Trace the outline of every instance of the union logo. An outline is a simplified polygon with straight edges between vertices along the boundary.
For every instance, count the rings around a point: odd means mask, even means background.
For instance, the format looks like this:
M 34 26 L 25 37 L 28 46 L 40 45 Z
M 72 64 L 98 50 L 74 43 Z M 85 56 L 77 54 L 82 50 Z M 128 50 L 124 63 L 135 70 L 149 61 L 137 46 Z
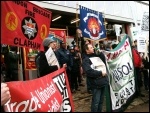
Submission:
M 100 26 L 96 18 L 91 17 L 90 19 L 89 17 L 88 24 L 88 28 L 92 37 L 98 37 L 99 36 Z
M 25 17 L 22 21 L 21 25 L 22 27 L 22 31 L 24 35 L 27 39 L 32 40 L 36 38 L 38 32 L 36 31 L 38 31 L 38 27 L 36 22 L 33 18 L 29 17 Z
M 47 32 L 47 28 L 45 24 L 44 23 L 41 27 L 40 33 L 41 39 L 42 39 L 46 38 Z
M 8 12 L 6 15 L 5 20 L 5 24 L 7 28 L 11 31 L 13 31 L 17 29 L 18 25 L 18 19 L 15 13 L 13 12 Z

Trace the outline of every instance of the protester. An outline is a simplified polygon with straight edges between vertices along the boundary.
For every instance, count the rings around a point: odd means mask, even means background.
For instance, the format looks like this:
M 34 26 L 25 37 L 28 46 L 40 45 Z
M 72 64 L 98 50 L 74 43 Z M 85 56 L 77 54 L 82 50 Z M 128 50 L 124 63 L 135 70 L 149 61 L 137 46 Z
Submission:
M 139 53 L 138 52 L 134 43 L 133 43 L 132 47 L 131 50 L 132 48 L 133 61 L 135 72 L 136 77 L 135 75 L 136 80 L 135 81 L 137 86 L 136 87 L 137 96 L 143 96 L 145 95 L 141 94 L 142 80 L 142 77 L 140 71 L 140 70 L 142 67 L 142 60 Z
M 59 66 L 57 65 L 52 65 L 48 63 L 47 59 L 45 54 L 50 47 L 51 47 L 53 50 L 55 41 L 50 38 L 45 38 L 43 41 L 44 51 L 42 51 L 36 56 L 35 60 L 39 59 L 38 60 L 40 61 L 37 62 L 36 60 L 36 65 L 38 65 L 40 76 L 41 77 L 51 73 L 59 69 Z
M 80 91 L 79 86 L 77 80 L 78 76 L 80 76 L 80 58 L 77 54 L 74 49 L 74 47 L 70 47 L 70 53 L 73 60 L 73 64 L 71 68 L 72 68 L 71 71 L 71 92 L 74 93 L 76 91 Z
M 111 43 L 107 43 L 106 46 L 105 50 L 107 51 L 111 51 L 112 49 L 112 44 Z
M 91 89 L 91 85 L 87 76 L 86 77 L 86 83 L 87 87 L 87 91 L 90 95 L 92 93 Z M 82 61 L 86 55 L 86 51 L 85 48 L 83 48 L 82 57 Z M 84 46 L 87 44 L 90 44 L 90 41 L 89 40 L 85 40 L 84 42 Z M 83 67 L 82 66 L 82 68 L 83 68 Z M 84 70 L 83 71 L 84 73 Z
M 69 51 L 69 50 L 66 49 L 66 43 L 62 41 L 61 43 L 60 41 L 60 47 L 56 52 L 59 64 L 60 64 L 60 67 L 66 67 L 66 71 L 68 79 L 70 85 L 71 87 L 71 68 L 73 64 L 73 60 L 71 59 L 71 55 Z
M 81 83 L 83 80 L 83 70 L 81 65 L 82 63 L 82 57 L 79 49 L 78 46 L 75 46 L 74 48 L 75 52 L 77 55 L 78 57 L 79 55 L 79 61 L 78 62 L 80 67 L 79 71 L 80 73 L 77 77 L 77 79 L 80 87 L 81 86 L 85 86 Z
M 142 70 L 144 77 L 144 84 L 145 90 L 149 91 L 149 74 L 148 76 L 149 65 L 148 58 L 144 56 L 146 55 L 143 55 L 146 53 L 143 53 L 142 58 L 143 67 Z
M 106 62 L 104 54 L 102 52 L 98 55 L 97 56 L 94 52 L 94 49 L 92 45 L 90 44 L 86 44 L 85 47 L 86 54 L 83 60 L 83 64 L 82 65 L 87 77 L 88 78 L 91 85 L 90 88 L 91 86 L 92 92 L 92 99 L 91 108 L 91 112 L 100 112 L 102 111 L 102 107 L 104 98 L 105 87 L 108 85 L 108 79 L 106 69 Z M 96 68 L 99 67 L 101 65 L 103 65 L 103 68 Z M 95 61 L 97 62 L 94 62 Z
M 1 83 L 1 105 L 2 107 L 5 103 L 6 105 L 6 103 L 11 97 L 9 90 L 9 89 L 6 83 Z
M 6 56 L 6 69 L 7 75 L 6 73 L 7 78 L 9 78 L 8 82 L 9 81 L 18 81 L 19 80 L 18 77 L 18 73 L 19 59 L 19 52 L 17 52 L 17 47 L 15 46 L 10 46 L 10 50 Z

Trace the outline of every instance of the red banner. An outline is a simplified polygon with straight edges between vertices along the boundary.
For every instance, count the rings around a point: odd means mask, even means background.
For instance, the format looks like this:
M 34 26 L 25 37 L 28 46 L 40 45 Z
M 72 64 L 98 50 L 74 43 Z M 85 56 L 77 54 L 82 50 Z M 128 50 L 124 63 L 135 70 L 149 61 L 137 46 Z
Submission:
M 47 37 L 49 33 L 50 22 L 51 18 L 51 12 L 38 6 L 31 3 L 27 1 L 2 1 L 1 22 L 2 20 L 1 29 L 2 33 L 1 38 L 1 43 L 10 45 L 23 47 L 35 49 L 40 50 L 44 50 L 43 46 L 41 44 L 43 39 Z
M 54 37 L 62 41 L 66 42 L 66 29 L 60 29 L 54 28 L 50 28 L 49 35 L 54 35 Z
M 11 98 L 9 102 L 6 103 L 4 107 L 5 111 L 12 112 L 74 112 L 74 109 L 72 97 L 70 90 L 68 81 L 65 70 L 66 69 L 62 68 L 61 69 L 43 77 L 32 80 L 26 81 L 7 82 L 8 86 L 10 89 Z
M 25 70 L 36 70 L 37 69 L 35 59 L 36 55 L 37 57 L 38 52 L 39 51 L 27 48 L 25 48 L 23 49 L 24 59 L 24 64 Z

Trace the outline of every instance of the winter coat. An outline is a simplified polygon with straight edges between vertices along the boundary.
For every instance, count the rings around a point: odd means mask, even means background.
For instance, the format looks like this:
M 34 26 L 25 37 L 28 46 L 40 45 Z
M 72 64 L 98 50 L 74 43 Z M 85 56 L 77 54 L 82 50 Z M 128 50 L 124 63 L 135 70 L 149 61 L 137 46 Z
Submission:
M 67 64 L 67 69 L 71 71 L 71 68 L 73 64 L 73 62 L 71 58 L 71 54 L 70 54 L 69 50 L 63 48 L 59 48 L 56 52 L 56 54 L 58 61 L 60 65 L 60 67 L 63 67 L 63 64 Z
M 39 61 L 39 69 L 40 77 L 43 76 L 44 76 L 53 72 L 57 70 L 58 70 L 58 69 L 57 65 L 51 66 L 49 66 L 49 65 L 46 58 L 45 53 L 46 52 L 40 52 L 38 56 L 40 56 Z
M 91 58 L 98 57 L 102 60 L 105 65 L 106 65 L 106 62 L 105 57 L 103 53 L 98 54 L 100 55 L 92 54 L 86 54 L 84 58 L 83 59 L 82 65 L 83 69 L 86 74 L 86 75 L 88 78 L 92 88 L 100 88 L 104 86 L 108 85 L 108 77 L 106 76 L 102 76 L 102 71 L 100 71 L 92 69 L 91 65 L 92 67 L 92 63 L 90 59 Z

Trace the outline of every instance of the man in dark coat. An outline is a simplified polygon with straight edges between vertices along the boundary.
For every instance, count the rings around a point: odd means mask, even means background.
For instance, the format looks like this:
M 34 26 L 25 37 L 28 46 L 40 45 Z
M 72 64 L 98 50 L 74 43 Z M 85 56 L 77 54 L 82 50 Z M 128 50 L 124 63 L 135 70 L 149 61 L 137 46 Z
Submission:
M 101 112 L 102 110 L 102 104 L 103 104 L 105 88 L 108 84 L 109 83 L 108 80 L 106 68 L 106 62 L 104 54 L 101 51 L 99 55 L 97 55 L 94 53 L 94 49 L 92 45 L 91 44 L 87 44 L 86 43 L 85 48 L 86 53 L 84 59 L 83 57 L 83 61 L 82 65 L 83 69 L 86 74 L 87 78 L 88 77 L 91 87 L 90 85 L 92 92 L 92 99 L 91 108 L 91 112 Z
M 68 79 L 70 85 L 71 87 L 71 68 L 73 64 L 73 59 L 72 61 L 71 55 L 69 51 L 69 50 L 66 49 L 66 43 L 62 41 L 61 43 L 60 41 L 60 47 L 56 52 L 59 64 L 60 64 L 60 67 L 65 67 L 66 65 L 66 71 Z

